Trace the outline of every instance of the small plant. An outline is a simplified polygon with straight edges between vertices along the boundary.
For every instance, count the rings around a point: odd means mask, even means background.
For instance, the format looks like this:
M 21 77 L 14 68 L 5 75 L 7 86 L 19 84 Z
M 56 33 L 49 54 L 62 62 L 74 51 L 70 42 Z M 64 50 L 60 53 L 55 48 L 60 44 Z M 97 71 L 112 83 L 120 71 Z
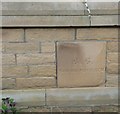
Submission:
M 2 98 L 2 106 L 0 110 L 1 110 L 1 114 L 7 114 L 11 113 L 12 114 L 16 114 L 17 110 L 15 106 L 16 106 L 16 104 L 14 100 L 14 99 L 7 97 L 9 98 Z

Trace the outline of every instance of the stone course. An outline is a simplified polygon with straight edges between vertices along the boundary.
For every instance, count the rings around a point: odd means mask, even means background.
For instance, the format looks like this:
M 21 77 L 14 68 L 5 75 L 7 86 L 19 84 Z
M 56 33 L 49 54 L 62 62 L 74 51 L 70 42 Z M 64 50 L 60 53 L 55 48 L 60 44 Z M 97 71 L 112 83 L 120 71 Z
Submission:
M 117 105 L 118 103 L 117 98 L 118 100 L 118 91 L 117 87 L 91 87 L 89 88 L 61 88 L 43 89 L 39 89 L 15 90 L 3 90 L 2 93 L 2 97 L 10 96 L 16 100 L 18 105 L 16 106 L 21 106 L 25 107 L 29 106 L 41 106 L 64 107 L 75 107 L 79 106 L 83 107 L 86 106 L 88 107 L 106 105 Z
M 86 113 L 87 114 L 99 114 L 100 112 L 104 113 L 108 112 L 106 113 L 118 114 L 118 106 L 116 105 L 108 105 L 110 106 L 106 105 L 104 105 L 102 106 L 87 107 L 79 106 L 81 107 L 46 107 L 48 106 L 40 107 L 33 107 L 25 108 L 21 108 L 20 112 L 24 113 L 25 112 L 34 112 L 32 113 L 37 112 L 44 112 L 48 113 L 48 112 L 52 114 L 57 113 L 61 114 L 66 113 L 74 113 L 78 112 L 80 114 Z

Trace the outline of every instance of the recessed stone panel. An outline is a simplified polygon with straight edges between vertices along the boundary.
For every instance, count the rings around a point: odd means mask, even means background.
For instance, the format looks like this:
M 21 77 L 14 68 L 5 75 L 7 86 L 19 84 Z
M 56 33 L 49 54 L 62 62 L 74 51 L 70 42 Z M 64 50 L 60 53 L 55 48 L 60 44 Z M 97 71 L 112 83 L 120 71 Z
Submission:
M 105 67 L 106 49 L 106 44 L 105 42 L 89 41 L 81 41 L 79 42 L 57 42 L 57 66 L 58 86 L 61 87 L 77 87 L 94 86 L 98 86 L 104 83 L 105 81 Z

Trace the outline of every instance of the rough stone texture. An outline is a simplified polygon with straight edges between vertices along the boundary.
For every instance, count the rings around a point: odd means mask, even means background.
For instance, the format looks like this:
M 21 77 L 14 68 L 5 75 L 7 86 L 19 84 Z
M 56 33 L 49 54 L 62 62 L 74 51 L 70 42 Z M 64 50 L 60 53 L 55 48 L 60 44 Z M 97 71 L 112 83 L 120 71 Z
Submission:
M 70 112 L 68 113 L 73 112 L 88 112 L 87 114 L 93 114 L 89 112 L 91 112 L 92 112 L 92 111 L 91 107 L 86 107 L 88 106 L 84 107 L 54 107 L 52 108 L 52 112 L 60 112 L 61 114 L 65 112 Z
M 39 46 L 39 42 L 34 42 L 36 43 L 6 43 L 5 46 L 6 53 L 35 53 L 40 52 Z
M 92 16 L 91 21 L 91 26 L 112 26 L 120 24 L 118 22 L 118 15 L 106 16 L 107 15 L 103 16 Z
M 118 87 L 118 74 L 110 74 L 112 75 L 108 74 L 107 76 L 107 80 L 106 85 L 108 87 Z
M 17 103 L 17 106 L 41 106 L 45 105 L 45 91 L 46 90 L 42 89 L 37 90 L 39 89 L 32 90 L 34 89 L 30 90 L 32 89 L 28 90 L 8 90 L 2 91 L 2 97 L 6 97 L 11 96 L 9 97 L 14 98 Z
M 10 66 L 6 65 L 8 66 L 3 66 L 2 69 L 2 75 L 4 78 L 7 77 L 13 77 L 11 78 L 15 77 L 13 78 L 18 77 L 23 77 L 28 76 L 28 67 L 26 66 L 18 66 L 8 65 Z
M 55 54 L 21 54 L 17 55 L 17 64 L 31 65 L 33 65 L 38 64 L 36 65 L 41 64 L 48 64 L 56 62 L 55 61 Z
M 52 106 L 64 106 L 62 107 L 67 106 L 91 106 L 95 105 L 93 106 L 100 105 L 105 105 L 109 104 L 110 105 L 117 104 L 118 102 L 118 88 L 112 87 L 114 88 L 110 87 L 112 88 L 104 87 L 99 87 L 101 88 L 97 87 L 93 87 L 91 88 L 71 88 L 67 89 L 69 88 L 59 89 L 61 88 L 53 89 L 47 89 L 46 92 L 47 101 L 47 105 Z
M 5 53 L 5 44 L 1 42 L 0 43 L 0 52 Z
M 120 73 L 120 67 L 118 63 L 108 63 L 107 66 L 107 72 L 110 74 L 118 74 L 119 71 Z
M 43 76 L 47 77 L 52 76 L 56 76 L 56 66 L 54 65 L 38 65 L 40 66 L 36 65 L 31 65 L 33 66 L 29 66 L 29 75 L 32 76 L 39 76 L 43 77 Z
M 2 29 L 2 41 L 5 42 L 23 42 L 24 40 L 24 30 L 22 29 Z
M 118 28 L 84 28 L 80 29 L 77 29 L 77 39 L 84 40 L 105 40 L 110 41 L 108 40 L 114 41 L 118 41 Z
M 57 45 L 57 62 L 58 86 L 61 87 L 73 87 L 90 86 L 98 86 L 104 83 L 105 77 L 105 66 L 106 48 L 106 43 L 104 42 L 87 42 L 82 41 L 84 42 L 58 42 Z
M 29 112 L 33 112 L 37 113 L 40 112 L 47 113 L 47 112 L 51 113 L 51 108 L 49 107 L 35 107 L 33 108 L 32 106 L 31 108 L 21 109 L 20 112 L 24 112 L 28 113 Z
M 118 112 L 118 106 L 117 105 L 115 106 L 98 106 L 97 108 L 97 106 L 93 108 L 93 112 L 114 112 Z M 119 113 L 115 113 L 117 114 Z M 96 114 L 97 113 L 95 113 L 95 114 Z
M 54 2 L 3 2 L 2 5 L 2 15 L 14 15 L 12 16 L 17 15 L 43 15 L 41 16 L 45 15 L 43 16 L 52 15 L 84 15 L 84 4 L 81 2 L 84 0 L 79 0 L 79 4 L 78 2 L 56 2 L 58 1 Z
M 2 76 L 0 74 L 0 96 L 1 96 L 2 84 Z
M 120 43 L 116 42 L 108 42 L 107 44 L 107 48 L 108 52 L 118 52 L 119 51 L 118 48 L 118 44 Z
M 30 88 L 40 88 L 44 87 L 45 89 L 45 87 L 49 88 L 57 86 L 56 85 L 56 79 L 53 77 L 33 77 L 35 78 L 32 77 L 30 78 L 17 78 L 16 81 L 17 85 L 16 83 L 17 87 L 17 89 Z
M 2 54 L 2 65 L 14 65 L 15 63 L 15 55 L 11 54 Z
M 15 79 L 7 78 L 3 78 L 2 81 L 2 89 L 11 89 L 15 88 Z
M 7 27 L 20 26 L 18 27 L 25 26 L 29 26 L 42 27 L 55 26 L 53 27 L 60 26 L 90 26 L 90 22 L 88 16 L 2 16 L 2 25 L 3 27 Z
M 111 63 L 118 63 L 118 55 L 120 54 L 116 53 L 108 53 L 107 56 L 107 61 Z
M 74 39 L 75 32 L 74 29 L 27 29 L 26 32 L 26 40 L 29 41 L 46 41 L 61 40 L 70 40 Z
M 55 43 L 53 42 L 42 42 L 41 45 L 41 52 L 44 53 L 51 52 L 55 52 Z
M 116 105 L 113 106 L 109 105 L 111 106 L 107 105 L 102 106 L 104 105 L 100 106 L 96 106 L 90 107 L 83 107 L 79 106 L 78 108 L 78 106 L 76 107 L 72 106 L 74 107 L 50 107 L 46 106 L 42 107 L 32 107 L 19 109 L 21 110 L 19 111 L 24 113 L 25 112 L 34 112 L 32 113 L 37 112 L 42 112 L 46 113 L 44 112 L 48 113 L 46 112 L 52 113 L 56 113 L 56 112 L 60 114 L 67 113 L 71 113 L 69 112 L 73 113 L 77 113 L 76 112 L 80 114 L 84 114 L 82 113 L 89 114 L 94 114 L 92 113 L 96 114 L 100 114 L 96 112 L 100 112 L 107 113 L 105 112 L 109 113 L 107 112 L 112 112 L 112 113 L 113 114 L 113 113 L 115 114 L 119 114 L 118 113 L 114 113 L 115 112 L 118 112 L 118 106 L 117 105 L 115 106 Z

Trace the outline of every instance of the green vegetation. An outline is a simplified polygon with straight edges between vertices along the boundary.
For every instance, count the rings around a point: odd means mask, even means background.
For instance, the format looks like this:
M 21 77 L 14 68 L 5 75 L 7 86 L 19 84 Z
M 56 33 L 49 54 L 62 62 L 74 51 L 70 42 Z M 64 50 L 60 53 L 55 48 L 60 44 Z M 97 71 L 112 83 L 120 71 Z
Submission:
M 16 104 L 14 100 L 14 99 L 7 97 L 9 98 L 2 98 L 2 106 L 0 110 L 1 114 L 17 114 L 17 110 L 15 106 L 16 106 Z

